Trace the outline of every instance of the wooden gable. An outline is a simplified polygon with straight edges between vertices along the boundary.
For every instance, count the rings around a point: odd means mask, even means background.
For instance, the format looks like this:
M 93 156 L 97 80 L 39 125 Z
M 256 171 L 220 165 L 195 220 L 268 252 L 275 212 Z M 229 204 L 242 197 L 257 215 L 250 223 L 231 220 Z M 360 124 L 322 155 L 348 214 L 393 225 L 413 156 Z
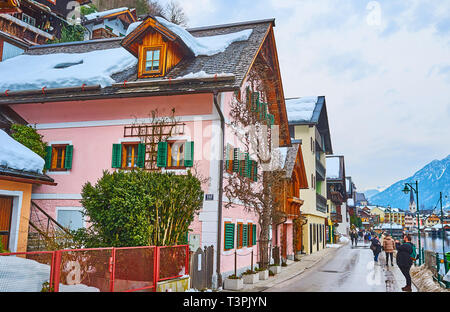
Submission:
M 188 49 L 176 35 L 160 24 L 153 17 L 147 17 L 138 27 L 125 37 L 121 44 L 126 49 L 138 58 L 138 78 L 159 77 L 164 76 L 184 58 L 192 56 L 192 52 Z
M 264 65 L 265 71 L 262 78 L 268 84 L 266 94 L 270 114 L 274 115 L 274 124 L 279 125 L 280 135 L 279 142 L 280 146 L 289 146 L 291 145 L 286 108 L 285 104 L 283 88 L 275 40 L 273 26 L 272 24 L 268 29 L 264 39 L 248 71 L 246 76 L 248 76 L 252 68 Z

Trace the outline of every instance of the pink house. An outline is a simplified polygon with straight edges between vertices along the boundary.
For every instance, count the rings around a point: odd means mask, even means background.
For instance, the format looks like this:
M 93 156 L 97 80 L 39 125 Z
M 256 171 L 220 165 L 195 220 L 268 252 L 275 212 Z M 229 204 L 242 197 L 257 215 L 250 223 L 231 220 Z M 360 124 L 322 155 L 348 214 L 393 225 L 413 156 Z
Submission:
M 158 17 L 148 17 L 144 21 L 132 24 L 128 30 L 126 37 L 37 46 L 31 48 L 22 55 L 0 63 L 0 106 L 8 106 L 28 123 L 35 126 L 50 146 L 46 161 L 47 175 L 54 179 L 57 186 L 34 186 L 31 199 L 62 224 L 74 228 L 86 225 L 81 215 L 80 192 L 87 180 L 94 184 L 104 170 L 130 169 L 140 167 L 150 170 L 172 171 L 182 174 L 190 169 L 208 181 L 203 184 L 205 195 L 203 208 L 191 226 L 189 242 L 193 249 L 214 245 L 214 285 L 220 287 L 224 277 L 234 273 L 234 257 L 236 253 L 238 274 L 249 268 L 253 249 L 253 264 L 258 262 L 257 248 L 259 231 L 257 214 L 245 211 L 238 203 L 228 210 L 224 206 L 228 199 L 224 196 L 223 183 L 225 177 L 233 172 L 232 164 L 243 160 L 235 158 L 231 152 L 240 148 L 241 144 L 230 128 L 230 109 L 234 96 L 247 96 L 248 76 L 256 61 L 265 63 L 276 84 L 267 94 L 258 94 L 266 102 L 264 116 L 280 127 L 280 146 L 290 146 L 290 140 L 273 28 L 275 24 L 273 19 L 187 29 L 182 28 Z M 164 131 L 152 117 L 153 111 L 159 119 L 164 118 L 172 124 L 171 131 L 161 136 L 155 134 L 155 129 Z M 247 165 L 251 166 L 248 177 L 257 183 L 257 163 L 248 159 Z

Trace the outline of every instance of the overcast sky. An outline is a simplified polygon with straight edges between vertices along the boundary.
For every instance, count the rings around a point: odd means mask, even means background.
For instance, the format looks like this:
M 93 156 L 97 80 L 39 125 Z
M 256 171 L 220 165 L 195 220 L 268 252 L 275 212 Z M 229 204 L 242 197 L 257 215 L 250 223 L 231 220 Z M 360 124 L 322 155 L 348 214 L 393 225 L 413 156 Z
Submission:
M 450 153 L 450 1 L 400 0 L 369 1 L 359 0 L 190 0 L 180 2 L 188 17 L 190 27 L 220 24 L 270 18 L 276 18 L 275 35 L 284 89 L 286 97 L 325 95 L 334 154 L 344 155 L 347 175 L 352 177 L 359 191 L 366 189 L 389 185 L 412 174 L 434 159 L 442 159 Z

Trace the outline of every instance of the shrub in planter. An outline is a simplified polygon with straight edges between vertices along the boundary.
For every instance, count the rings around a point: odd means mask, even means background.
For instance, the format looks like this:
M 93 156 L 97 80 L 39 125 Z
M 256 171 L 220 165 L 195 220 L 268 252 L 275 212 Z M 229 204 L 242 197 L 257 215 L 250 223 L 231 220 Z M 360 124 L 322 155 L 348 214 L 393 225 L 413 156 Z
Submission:
M 286 262 L 282 262 L 281 266 L 283 267 L 287 267 L 288 266 Z

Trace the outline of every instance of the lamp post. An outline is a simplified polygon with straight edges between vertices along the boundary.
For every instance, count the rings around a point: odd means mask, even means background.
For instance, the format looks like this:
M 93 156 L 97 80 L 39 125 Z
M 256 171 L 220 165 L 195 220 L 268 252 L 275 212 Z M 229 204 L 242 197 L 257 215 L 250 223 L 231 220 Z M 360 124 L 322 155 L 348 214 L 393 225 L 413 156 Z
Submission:
M 419 207 L 418 188 L 418 181 L 415 181 L 415 188 L 412 184 L 408 183 L 405 183 L 405 186 L 403 190 L 402 191 L 406 194 L 407 194 L 411 191 L 414 191 L 416 196 L 416 206 L 417 212 L 416 210 L 417 215 L 418 233 L 419 256 L 419 266 L 422 264 L 421 249 L 420 226 L 420 217 L 419 219 L 420 211 Z
M 442 247 L 444 263 L 445 263 L 446 256 L 445 255 L 445 236 L 444 223 L 444 219 L 442 199 L 442 192 L 440 192 L 440 198 L 439 198 L 441 214 L 441 223 L 442 241 Z M 444 197 L 447 198 L 447 196 Z

